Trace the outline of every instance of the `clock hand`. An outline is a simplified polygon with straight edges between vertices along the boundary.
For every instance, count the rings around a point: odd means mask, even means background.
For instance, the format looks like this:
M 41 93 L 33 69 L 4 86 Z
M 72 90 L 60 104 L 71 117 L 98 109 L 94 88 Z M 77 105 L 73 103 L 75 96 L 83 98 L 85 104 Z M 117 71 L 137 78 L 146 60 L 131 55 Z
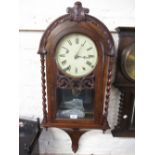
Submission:
M 85 58 L 89 58 L 90 57 L 84 56 L 83 55 L 84 60 Z
M 80 48 L 79 48 L 74 57 L 76 60 L 78 57 L 78 55 L 81 49 L 84 45 L 86 42 L 86 41 L 82 44 L 81 44 Z
M 77 55 L 76 58 L 85 58 L 83 59 L 87 58 L 85 56 L 81 56 Z
M 81 51 L 82 46 L 80 46 L 80 47 L 76 53 L 75 56 L 76 58 L 78 56 L 80 49 Z
M 91 58 L 88 56 L 89 57 L 85 56 L 81 56 L 77 55 L 76 58 L 82 58 L 86 59 L 87 58 Z
M 84 58 L 82 56 L 76 55 L 75 54 L 75 59 L 80 58 Z

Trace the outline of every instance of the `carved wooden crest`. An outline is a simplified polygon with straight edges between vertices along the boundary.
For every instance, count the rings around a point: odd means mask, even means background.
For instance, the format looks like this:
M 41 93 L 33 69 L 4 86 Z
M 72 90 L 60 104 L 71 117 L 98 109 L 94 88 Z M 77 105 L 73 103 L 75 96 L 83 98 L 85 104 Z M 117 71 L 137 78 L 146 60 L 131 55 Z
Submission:
M 71 14 L 70 15 L 70 19 L 73 21 L 75 21 L 79 22 L 86 19 L 86 14 L 89 13 L 89 9 L 87 8 L 83 8 L 81 2 L 75 2 L 74 7 L 70 8 L 72 7 L 68 7 L 67 9 L 67 13 Z

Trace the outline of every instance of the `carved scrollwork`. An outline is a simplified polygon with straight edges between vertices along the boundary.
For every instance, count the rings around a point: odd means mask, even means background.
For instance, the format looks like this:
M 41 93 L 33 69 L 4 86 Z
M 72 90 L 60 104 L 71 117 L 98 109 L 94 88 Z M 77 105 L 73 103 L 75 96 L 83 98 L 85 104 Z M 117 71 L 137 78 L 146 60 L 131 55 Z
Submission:
M 92 75 L 90 76 L 81 80 L 83 81 L 81 82 L 82 84 L 82 88 L 85 89 L 93 89 L 95 86 L 95 77 L 96 76 Z
M 59 76 L 57 78 L 57 87 L 60 88 L 64 89 L 69 87 L 70 86 L 70 82 L 69 78 L 66 77 L 66 76 L 59 74 Z
M 57 87 L 63 89 L 73 89 L 73 88 L 78 90 L 87 89 L 93 89 L 95 86 L 95 78 L 94 74 L 89 75 L 89 76 L 77 79 L 74 79 L 70 77 L 66 76 L 62 73 L 58 72 L 57 77 Z

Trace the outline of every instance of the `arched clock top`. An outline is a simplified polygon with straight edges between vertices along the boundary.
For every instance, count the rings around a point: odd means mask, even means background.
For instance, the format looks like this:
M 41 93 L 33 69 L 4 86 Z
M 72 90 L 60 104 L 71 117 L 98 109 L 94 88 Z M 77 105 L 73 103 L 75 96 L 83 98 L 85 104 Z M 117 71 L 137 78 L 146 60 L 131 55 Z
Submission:
M 83 8 L 81 3 L 80 2 L 76 2 L 72 8 L 71 7 L 67 8 L 67 10 L 68 14 L 62 16 L 57 19 L 52 23 L 49 26 L 45 31 L 41 39 L 39 48 L 38 53 L 39 54 L 47 54 L 47 48 L 48 44 L 52 45 L 53 40 L 59 36 L 59 34 L 63 35 L 60 37 L 62 37 L 68 33 L 75 32 L 75 31 L 78 32 L 86 33 L 87 36 L 90 33 L 94 33 L 96 36 L 92 35 L 92 39 L 94 39 L 98 42 L 101 42 L 102 46 L 104 46 L 104 54 L 108 56 L 113 57 L 115 56 L 114 44 L 113 39 L 110 32 L 106 26 L 100 21 L 96 18 L 92 16 L 88 15 L 89 9 L 85 8 Z

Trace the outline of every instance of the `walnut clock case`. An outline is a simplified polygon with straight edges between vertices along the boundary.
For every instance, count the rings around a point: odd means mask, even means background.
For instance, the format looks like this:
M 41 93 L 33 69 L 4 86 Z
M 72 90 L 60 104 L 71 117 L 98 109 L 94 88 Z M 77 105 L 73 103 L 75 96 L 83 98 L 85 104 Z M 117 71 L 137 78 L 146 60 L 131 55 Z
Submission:
M 107 120 L 108 104 L 110 95 L 112 71 L 112 67 L 114 55 L 114 43 L 110 32 L 104 24 L 93 16 L 88 15 L 90 9 L 83 8 L 81 2 L 76 2 L 72 8 L 67 8 L 67 14 L 64 15 L 55 20 L 45 31 L 41 39 L 38 54 L 40 54 L 41 60 L 42 86 L 43 123 L 42 121 L 42 126 L 46 128 L 51 127 L 56 127 L 64 129 L 70 136 L 72 140 L 72 146 L 74 153 L 78 147 L 78 141 L 81 135 L 85 130 L 80 129 L 86 129 L 97 128 L 105 130 L 109 128 Z
M 121 91 L 120 100 L 120 105 L 118 117 L 118 122 L 115 128 L 112 132 L 114 136 L 125 137 L 134 137 L 135 135 L 135 102 L 134 104 L 135 96 L 135 28 L 133 27 L 119 27 L 115 30 L 117 30 L 119 37 L 119 43 L 117 59 L 117 63 L 116 74 L 114 84 L 115 88 L 116 87 Z

